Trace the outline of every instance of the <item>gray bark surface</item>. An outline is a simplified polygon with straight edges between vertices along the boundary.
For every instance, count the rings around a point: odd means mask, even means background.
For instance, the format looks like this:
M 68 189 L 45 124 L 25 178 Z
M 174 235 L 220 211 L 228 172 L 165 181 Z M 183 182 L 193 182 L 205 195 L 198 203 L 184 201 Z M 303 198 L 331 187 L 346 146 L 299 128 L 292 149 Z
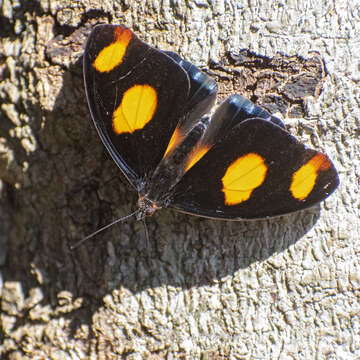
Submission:
M 357 0 L 329 1 L 204 1 L 89 1 L 30 1 L 2 0 L 0 7 L 0 359 L 7 359 L 262 359 L 360 359 L 360 240 L 359 200 L 360 164 L 360 8 Z M 176 51 L 214 76 L 220 84 L 220 99 L 234 91 L 256 99 L 270 110 L 282 115 L 289 131 L 308 145 L 326 152 L 338 169 L 341 183 L 337 191 L 318 207 L 275 219 L 249 222 L 213 221 L 162 210 L 146 221 L 150 239 L 147 243 L 142 223 L 131 219 L 100 234 L 74 251 L 68 250 L 71 245 L 100 227 L 134 210 L 137 199 L 106 152 L 91 121 L 84 93 L 81 57 L 86 39 L 94 24 L 101 23 L 125 23 L 145 41 L 162 49 Z

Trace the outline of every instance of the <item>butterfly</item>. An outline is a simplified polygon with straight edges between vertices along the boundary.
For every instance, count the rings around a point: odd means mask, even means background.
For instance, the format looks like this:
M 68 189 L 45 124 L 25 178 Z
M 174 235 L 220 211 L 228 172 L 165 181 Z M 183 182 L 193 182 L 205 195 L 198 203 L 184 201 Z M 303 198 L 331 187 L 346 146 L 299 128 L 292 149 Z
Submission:
M 83 58 L 84 77 L 87 101 L 94 124 L 103 143 L 115 162 L 139 195 L 136 214 L 137 219 L 141 219 L 164 207 L 193 215 L 210 218 L 231 220 L 256 219 L 272 217 L 308 208 L 328 197 L 339 184 L 337 172 L 331 161 L 325 154 L 307 147 L 286 131 L 283 122 L 264 109 L 238 94 L 231 95 L 213 110 L 218 88 L 215 80 L 174 52 L 159 50 L 143 42 L 128 28 L 122 25 L 99 25 L 94 28 L 88 39 Z

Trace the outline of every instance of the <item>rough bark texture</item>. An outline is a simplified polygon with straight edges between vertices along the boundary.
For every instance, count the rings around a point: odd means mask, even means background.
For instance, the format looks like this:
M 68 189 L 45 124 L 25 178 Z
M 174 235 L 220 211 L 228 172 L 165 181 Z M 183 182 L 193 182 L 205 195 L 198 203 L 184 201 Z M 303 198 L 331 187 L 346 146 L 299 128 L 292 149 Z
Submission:
M 0 28 L 0 226 L 1 305 L 0 358 L 5 359 L 116 359 L 166 358 L 241 359 L 354 359 L 360 357 L 359 176 L 360 170 L 359 153 L 360 9 L 357 0 L 329 2 L 325 0 L 271 1 L 154 1 L 66 0 L 30 1 L 2 0 L 1 5 Z M 216 76 L 221 86 L 221 96 L 234 91 L 240 92 L 285 116 L 290 131 L 309 145 L 326 151 L 339 170 L 341 184 L 336 193 L 318 208 L 267 221 L 247 222 L 219 222 L 192 217 L 164 210 L 147 220 L 150 240 L 147 245 L 141 222 L 133 220 L 113 227 L 71 253 L 69 246 L 97 228 L 134 210 L 137 197 L 121 179 L 118 169 L 106 153 L 91 122 L 84 94 L 81 60 L 84 43 L 93 25 L 100 22 L 125 23 L 144 40 L 163 49 L 176 51 Z

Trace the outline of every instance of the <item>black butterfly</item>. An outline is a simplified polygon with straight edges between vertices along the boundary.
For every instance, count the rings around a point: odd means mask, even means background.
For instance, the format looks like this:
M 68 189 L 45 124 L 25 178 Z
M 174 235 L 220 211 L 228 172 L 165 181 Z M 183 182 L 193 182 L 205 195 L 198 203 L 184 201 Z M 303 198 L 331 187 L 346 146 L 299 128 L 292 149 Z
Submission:
M 217 86 L 214 80 L 175 53 L 157 50 L 138 39 L 132 31 L 121 25 L 102 25 L 96 27 L 89 36 L 84 55 L 84 75 L 87 98 L 91 114 L 100 137 L 116 163 L 139 194 L 137 218 L 140 219 L 163 207 L 168 207 L 197 216 L 233 220 L 263 218 L 289 213 L 309 207 L 323 200 L 335 190 L 339 182 L 336 170 L 326 155 L 306 147 L 286 131 L 282 121 L 240 95 L 232 95 L 224 101 L 209 115 L 216 98 Z

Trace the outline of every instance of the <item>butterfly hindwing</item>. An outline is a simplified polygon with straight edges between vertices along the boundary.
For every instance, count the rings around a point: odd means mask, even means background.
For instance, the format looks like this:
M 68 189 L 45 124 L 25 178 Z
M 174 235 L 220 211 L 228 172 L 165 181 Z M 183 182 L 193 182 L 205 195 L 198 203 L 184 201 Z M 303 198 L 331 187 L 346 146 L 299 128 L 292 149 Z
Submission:
M 226 118 L 232 117 L 230 118 L 232 119 L 230 124 L 232 127 L 240 123 L 245 120 L 248 120 L 254 118 L 260 118 L 271 122 L 285 129 L 284 123 L 278 118 L 271 114 L 263 108 L 253 103 L 253 102 L 238 94 L 235 94 L 228 97 L 220 106 L 216 111 L 214 115 L 217 119 Z
M 186 113 L 193 113 L 194 118 L 200 119 L 202 115 L 208 113 L 211 109 L 215 102 L 218 89 L 216 81 L 193 64 L 183 59 L 177 54 L 173 52 L 169 51 L 163 52 L 166 54 L 179 64 L 187 73 L 189 77 L 190 83 L 190 90 L 186 109 Z
M 85 84 L 88 102 L 95 125 L 104 144 L 118 165 L 132 184 L 138 188 L 141 181 L 154 170 L 164 154 L 173 133 L 179 121 L 183 117 L 190 88 L 189 78 L 185 70 L 164 53 L 149 46 L 137 38 L 132 31 L 120 25 L 102 25 L 96 27 L 89 37 L 84 54 L 84 70 Z
M 308 149 L 294 137 L 278 126 L 264 119 L 256 118 L 244 121 L 236 125 L 199 160 L 184 176 L 175 188 L 171 206 L 178 210 L 193 214 L 207 217 L 229 219 L 245 219 L 264 218 L 288 213 L 309 207 L 326 198 L 338 186 L 338 179 L 336 171 L 333 165 L 325 155 L 314 150 Z

